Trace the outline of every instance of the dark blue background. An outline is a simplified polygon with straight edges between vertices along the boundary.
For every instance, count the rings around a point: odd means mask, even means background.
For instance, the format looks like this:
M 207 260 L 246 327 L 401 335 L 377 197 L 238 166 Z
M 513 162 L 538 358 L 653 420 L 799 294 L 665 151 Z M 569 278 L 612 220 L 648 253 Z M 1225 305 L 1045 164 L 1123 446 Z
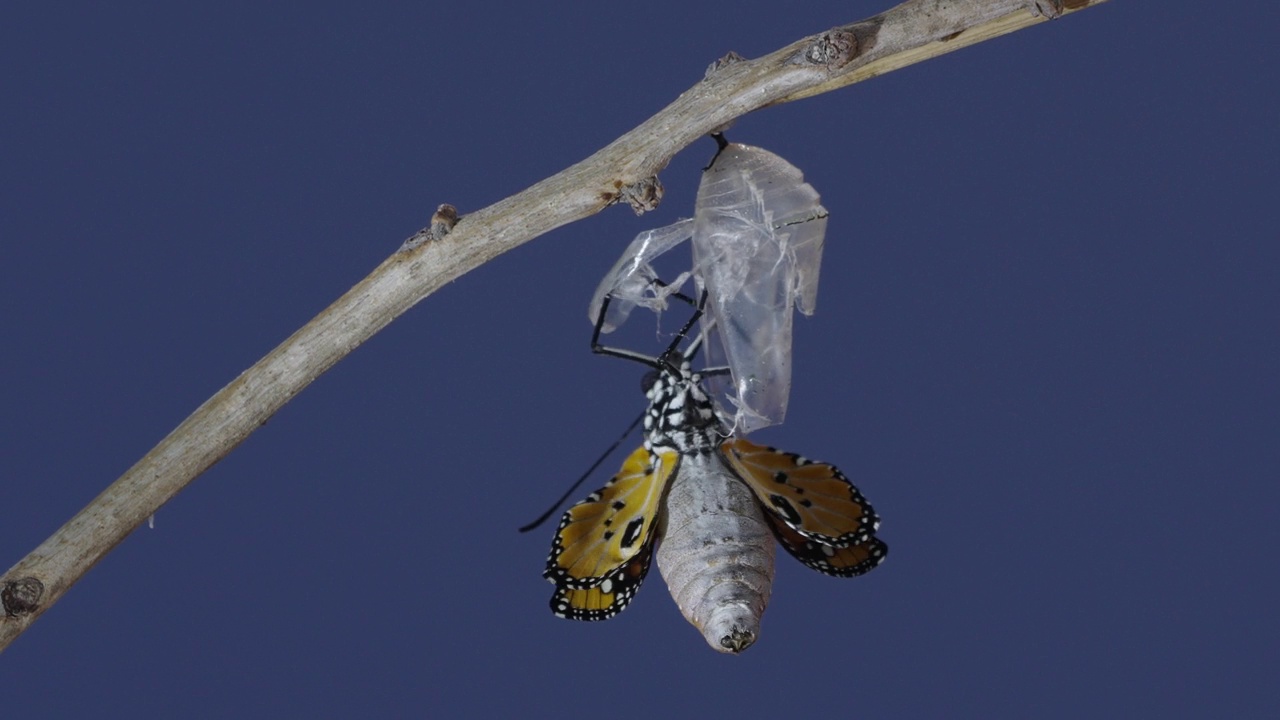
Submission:
M 709 139 L 680 154 L 665 172 L 666 202 L 644 218 L 619 207 L 537 239 L 443 288 L 328 373 L 119 547 L 0 658 L 0 698 L 12 717 L 310 717 L 488 713 L 634 718 L 664 714 L 873 717 L 1267 716 L 1280 709 L 1276 507 L 1280 497 L 1280 265 L 1276 8 L 1117 1 L 821 97 L 751 114 L 730 137 L 773 150 L 803 169 L 831 212 L 818 315 L 798 323 L 791 417 L 761 440 L 839 464 L 877 505 L 892 557 L 871 576 L 842 582 L 782 561 L 761 641 L 741 658 L 716 655 L 679 615 L 656 572 L 627 613 L 605 624 L 573 624 L 550 616 L 541 570 L 552 528 L 517 535 L 641 409 L 638 366 L 589 354 L 585 305 L 596 282 L 635 233 L 689 215 Z M 15 563 L 132 464 L 194 408 L 365 275 L 445 201 L 475 211 L 580 160 L 660 109 L 729 49 L 750 57 L 887 8 L 888 2 L 812 2 L 784 12 L 778 3 L 417 4 L 178 7 L 171 3 L 34 5 L 5 12 L 0 176 L 0 566 Z

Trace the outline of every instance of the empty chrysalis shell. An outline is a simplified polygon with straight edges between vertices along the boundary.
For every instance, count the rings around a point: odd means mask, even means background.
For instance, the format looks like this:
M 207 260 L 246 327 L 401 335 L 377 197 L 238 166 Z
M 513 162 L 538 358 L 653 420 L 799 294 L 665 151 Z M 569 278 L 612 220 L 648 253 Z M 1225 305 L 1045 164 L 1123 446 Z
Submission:
M 702 175 L 695 208 L 695 218 L 639 234 L 597 288 L 588 316 L 595 322 L 605 294 L 614 296 L 601 329 L 608 333 L 623 323 L 636 305 L 660 312 L 670 294 L 680 288 L 691 274 L 709 294 L 703 322 L 707 337 L 709 364 L 726 364 L 731 375 L 709 378 L 717 412 L 735 432 L 745 433 L 784 421 L 789 396 L 791 372 L 792 306 L 806 314 L 814 312 L 827 214 L 816 191 L 803 180 L 803 173 L 784 159 L 759 147 L 727 143 Z M 665 286 L 656 284 L 651 261 L 692 236 L 693 258 L 691 269 Z
M 683 219 L 673 224 L 640 233 L 626 249 L 597 287 L 589 307 L 589 320 L 594 323 L 598 321 L 605 296 L 613 294 L 601 325 L 601 332 L 612 332 L 625 323 L 631 312 L 638 305 L 660 313 L 666 306 L 666 298 L 682 286 L 690 274 L 686 272 L 667 285 L 656 285 L 657 275 L 651 264 L 654 259 L 692 237 L 695 220 Z
M 804 182 L 801 171 L 775 154 L 752 146 L 729 144 L 704 173 L 698 192 L 693 239 L 693 258 L 696 279 L 708 289 L 708 307 L 701 323 L 708 333 L 707 362 L 712 365 L 728 364 L 732 375 L 707 378 L 719 411 L 725 417 L 734 418 L 731 427 L 744 433 L 784 421 L 791 384 L 792 306 L 809 316 L 814 312 L 827 215 L 814 188 Z

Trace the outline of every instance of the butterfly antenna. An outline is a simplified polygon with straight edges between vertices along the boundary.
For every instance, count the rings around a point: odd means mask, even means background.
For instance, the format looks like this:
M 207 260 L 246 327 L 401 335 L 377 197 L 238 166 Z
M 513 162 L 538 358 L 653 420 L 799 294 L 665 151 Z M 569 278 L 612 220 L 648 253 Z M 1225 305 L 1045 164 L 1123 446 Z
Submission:
M 559 509 L 563 504 L 577 489 L 621 443 L 626 437 L 630 435 L 643 420 L 645 413 L 642 412 L 628 427 L 583 474 L 548 510 L 532 522 L 519 528 L 519 532 L 523 533 L 534 529 L 541 525 Z
M 690 360 L 695 356 L 705 334 L 700 333 L 692 342 L 688 350 L 681 352 L 678 347 L 681 342 L 687 339 L 691 330 L 703 314 L 709 291 L 703 289 L 698 300 L 694 302 L 692 298 L 681 294 L 676 295 L 681 299 L 691 304 L 694 308 L 694 312 L 674 337 L 671 344 L 658 360 L 663 364 L 671 364 L 671 359 L 677 356 L 683 359 Z

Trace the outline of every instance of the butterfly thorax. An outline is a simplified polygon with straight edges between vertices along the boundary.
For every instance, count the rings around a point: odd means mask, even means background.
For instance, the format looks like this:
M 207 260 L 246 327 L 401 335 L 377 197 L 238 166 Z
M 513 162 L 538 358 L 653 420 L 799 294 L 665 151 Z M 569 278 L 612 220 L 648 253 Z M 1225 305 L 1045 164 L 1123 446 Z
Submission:
M 688 362 L 684 361 L 678 366 L 667 364 L 659 372 L 655 381 L 648 391 L 649 407 L 644 420 L 646 446 L 652 450 L 658 448 L 670 448 L 682 454 L 709 452 L 719 444 L 723 430 L 710 399 L 701 386 L 701 376 L 692 371 Z

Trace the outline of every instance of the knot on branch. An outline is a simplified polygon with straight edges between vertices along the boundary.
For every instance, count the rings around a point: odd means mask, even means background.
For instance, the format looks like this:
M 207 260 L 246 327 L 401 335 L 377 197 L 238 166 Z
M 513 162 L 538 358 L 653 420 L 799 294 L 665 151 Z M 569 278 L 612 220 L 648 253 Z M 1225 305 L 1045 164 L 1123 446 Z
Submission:
M 5 582 L 0 590 L 0 603 L 3 607 L 4 615 L 10 617 L 20 617 L 33 613 L 39 609 L 41 598 L 44 592 L 44 585 L 38 578 L 28 576 L 19 579 Z
M 655 175 L 634 183 L 620 187 L 615 201 L 626 201 L 637 215 L 641 215 L 646 212 L 657 208 L 664 194 L 664 188 L 657 176 Z
M 790 57 L 789 63 L 823 65 L 831 72 L 837 71 L 857 58 L 865 58 L 877 45 L 879 32 L 884 22 L 883 16 L 876 16 L 866 20 L 833 29 L 811 40 L 809 44 Z
M 1064 11 L 1064 5 L 1063 0 L 1028 0 L 1028 4 L 1032 14 L 1044 17 L 1047 19 L 1054 19 L 1061 16 Z
M 803 57 L 806 62 L 813 64 L 824 65 L 832 69 L 841 67 L 860 54 L 860 44 L 856 34 L 847 29 L 841 28 L 835 28 L 820 36 L 805 49 Z
M 447 203 L 439 205 L 437 210 L 432 216 L 429 226 L 422 228 L 412 236 L 405 240 L 399 250 L 400 252 L 412 250 L 428 242 L 441 239 L 450 232 L 460 219 L 455 207 Z

